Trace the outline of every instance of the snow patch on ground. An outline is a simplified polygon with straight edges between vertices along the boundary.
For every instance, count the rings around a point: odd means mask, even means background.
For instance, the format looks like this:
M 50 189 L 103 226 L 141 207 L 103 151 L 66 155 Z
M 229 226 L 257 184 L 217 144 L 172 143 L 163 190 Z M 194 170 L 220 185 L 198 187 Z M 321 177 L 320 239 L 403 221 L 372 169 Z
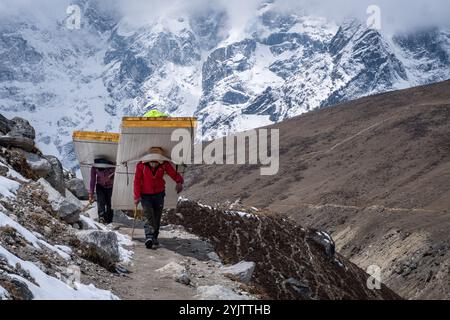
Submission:
M 31 180 L 27 179 L 21 175 L 21 174 L 14 170 L 10 168 L 8 168 L 9 170 L 7 174 L 8 178 L 11 178 L 16 179 L 22 182 L 26 183 L 30 181 Z
M 51 245 L 43 240 L 39 239 L 35 234 L 31 232 L 2 212 L 0 212 L 0 227 L 4 227 L 8 226 L 16 230 L 26 241 L 32 245 L 37 249 L 42 249 L 41 245 L 52 251 L 56 253 L 66 260 L 70 260 L 71 259 L 70 255 L 66 251 L 62 250 L 56 246 Z
M 118 239 L 119 245 L 119 249 L 120 261 L 123 263 L 127 264 L 131 264 L 134 254 L 135 253 L 131 250 L 126 249 L 125 246 L 132 246 L 133 244 L 132 239 L 128 236 L 123 234 L 116 231 L 114 231 L 116 234 Z
M 2 176 L 0 176 L 0 194 L 7 198 L 14 198 L 16 197 L 16 193 L 20 186 L 20 183 L 17 182 L 9 179 Z
M 39 240 L 35 235 L 15 221 L 13 220 L 2 212 L 0 212 L 0 227 L 10 227 L 16 230 L 27 242 L 31 244 L 37 249 L 41 249 L 40 245 L 39 244 Z
M 7 299 L 9 298 L 9 294 L 4 288 L 0 286 L 0 300 Z
M 9 276 L 26 284 L 32 293 L 35 300 L 116 300 L 120 299 L 109 291 L 99 289 L 92 285 L 84 285 L 79 283 L 75 283 L 75 289 L 55 278 L 47 275 L 31 262 L 24 261 L 12 254 L 1 246 L 0 247 L 0 256 L 4 257 L 9 265 L 13 267 L 20 265 L 22 269 L 29 272 L 30 276 L 35 280 L 36 284 L 35 284 L 24 278 L 16 275 L 10 274 Z

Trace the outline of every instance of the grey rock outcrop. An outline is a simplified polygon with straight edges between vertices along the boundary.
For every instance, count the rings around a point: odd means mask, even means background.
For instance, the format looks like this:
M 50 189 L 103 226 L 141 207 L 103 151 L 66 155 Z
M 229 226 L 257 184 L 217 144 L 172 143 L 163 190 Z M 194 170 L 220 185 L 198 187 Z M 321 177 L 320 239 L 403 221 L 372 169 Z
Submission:
M 20 148 L 26 151 L 31 151 L 35 148 L 35 144 L 34 140 L 32 140 L 26 137 L 20 136 L 12 136 L 6 135 L 4 136 L 0 136 L 0 146 L 9 147 L 15 147 Z
M 51 205 L 53 210 L 57 213 L 60 219 L 69 224 L 72 224 L 78 222 L 80 218 L 80 206 L 76 204 L 73 200 L 65 198 L 61 193 L 54 188 L 52 186 L 49 182 L 42 178 L 38 180 L 38 181 L 47 193 L 48 195 L 48 199 Z
M 27 162 L 28 163 L 30 167 L 37 176 L 43 178 L 49 175 L 52 169 L 50 162 L 46 159 L 36 154 L 28 152 L 23 152 Z
M 113 262 L 117 262 L 120 260 L 119 245 L 118 239 L 115 233 L 110 231 L 90 230 L 82 231 L 77 233 L 77 237 L 80 241 L 89 245 L 96 253 L 100 257 L 105 260 L 112 260 Z
M 60 193 L 64 196 L 65 195 L 65 191 L 64 174 L 62 165 L 58 158 L 54 156 L 48 155 L 47 155 L 43 157 L 49 162 L 51 166 L 51 170 L 47 176 L 44 178 Z
M 83 180 L 76 178 L 72 178 L 74 179 L 71 179 L 65 183 L 66 188 L 76 197 L 81 200 L 88 200 L 88 191 L 85 186 Z
M 0 130 L 4 135 L 0 137 L 0 145 L 6 147 L 17 147 L 22 149 L 26 151 L 33 151 L 35 148 L 35 130 L 30 124 L 27 120 L 17 117 L 16 117 L 11 120 L 9 120 L 3 116 L 0 119 Z
M 22 118 L 16 117 L 11 120 L 12 123 L 11 130 L 8 134 L 11 136 L 15 136 L 24 137 L 34 141 L 34 140 L 36 136 L 34 127 L 26 120 Z

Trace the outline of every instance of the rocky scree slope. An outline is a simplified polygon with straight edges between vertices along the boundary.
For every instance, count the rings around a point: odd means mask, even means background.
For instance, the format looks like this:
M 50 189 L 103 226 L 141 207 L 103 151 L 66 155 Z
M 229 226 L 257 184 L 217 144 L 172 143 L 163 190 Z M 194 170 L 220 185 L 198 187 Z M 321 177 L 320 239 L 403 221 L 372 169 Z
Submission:
M 129 239 L 98 224 L 83 213 L 84 204 L 65 188 L 65 181 L 73 181 L 73 176 L 63 170 L 60 162 L 54 157 L 44 156 L 34 145 L 34 130 L 25 119 L 17 118 L 9 120 L 0 115 L 0 295 L 0 299 L 28 300 L 33 299 L 119 299 L 109 290 L 115 277 L 120 277 L 117 267 L 129 263 L 132 253 L 124 248 L 122 244 L 129 244 Z
M 383 284 L 381 290 L 370 290 L 367 286 L 368 274 L 346 259 L 334 252 L 333 241 L 328 234 L 316 230 L 302 228 L 288 219 L 268 213 L 234 207 L 215 208 L 203 205 L 187 200 L 181 200 L 176 210 L 171 210 L 166 218 L 170 223 L 185 226 L 187 230 L 209 240 L 214 249 L 225 263 L 236 263 L 243 260 L 255 262 L 255 269 L 251 280 L 266 297 L 272 299 L 293 299 L 306 300 L 329 299 L 399 299 L 397 295 Z

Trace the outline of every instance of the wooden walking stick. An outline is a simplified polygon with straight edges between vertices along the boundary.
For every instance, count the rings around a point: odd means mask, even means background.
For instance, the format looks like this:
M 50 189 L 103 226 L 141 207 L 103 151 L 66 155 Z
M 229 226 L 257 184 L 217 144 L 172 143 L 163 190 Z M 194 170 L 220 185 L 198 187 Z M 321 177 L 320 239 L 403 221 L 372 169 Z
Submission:
M 138 205 L 135 205 L 134 215 L 133 224 L 131 237 L 133 241 L 134 237 L 135 225 L 137 217 Z

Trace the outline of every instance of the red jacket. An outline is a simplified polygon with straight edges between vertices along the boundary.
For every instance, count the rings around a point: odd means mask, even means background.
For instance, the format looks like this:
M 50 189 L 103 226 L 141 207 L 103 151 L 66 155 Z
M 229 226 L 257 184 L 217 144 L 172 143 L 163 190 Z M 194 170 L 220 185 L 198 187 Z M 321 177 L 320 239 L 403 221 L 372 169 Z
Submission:
M 155 168 L 151 168 L 150 166 L 143 163 L 139 162 L 136 167 L 136 171 L 134 181 L 134 196 L 135 200 L 140 199 L 142 194 L 157 194 L 165 191 L 165 185 L 164 174 L 166 173 L 177 183 L 184 183 L 183 177 L 174 169 L 174 167 L 167 161 Z

